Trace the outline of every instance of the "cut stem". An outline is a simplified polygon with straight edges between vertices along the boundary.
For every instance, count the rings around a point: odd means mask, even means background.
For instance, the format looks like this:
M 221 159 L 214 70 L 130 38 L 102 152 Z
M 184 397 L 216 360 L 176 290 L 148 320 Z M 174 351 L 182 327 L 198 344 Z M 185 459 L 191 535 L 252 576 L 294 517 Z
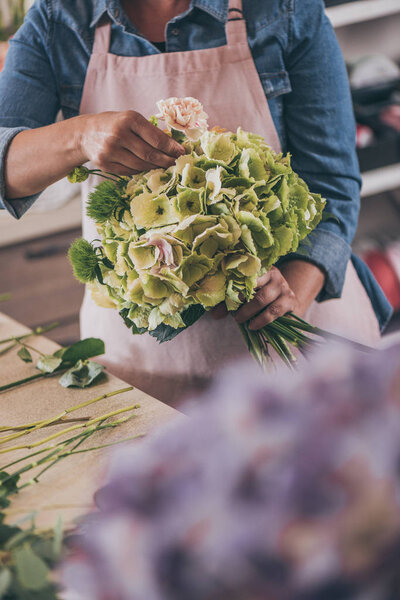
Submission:
M 102 420 L 104 420 L 120 414 L 138 409 L 140 406 L 136 404 L 120 409 L 90 420 L 86 423 L 73 425 L 61 431 L 55 433 L 43 439 L 33 443 L 14 446 L 0 450 L 0 454 L 8 453 L 12 451 L 26 449 L 32 449 L 49 442 L 63 435 L 65 435 L 73 431 L 84 428 L 91 428 Z
M 11 336 L 7 338 L 0 340 L 0 344 L 26 339 L 32 336 L 37 336 L 42 335 L 46 333 L 59 326 L 59 322 L 55 322 L 47 326 L 39 326 L 29 333 L 17 336 Z
M 129 387 L 103 394 L 93 399 L 81 403 L 65 410 L 52 418 L 34 423 L 32 423 L 19 427 L 23 430 L 21 432 L 0 438 L 0 444 L 5 443 L 31 433 L 37 430 L 53 424 L 57 421 L 62 421 L 64 417 L 76 411 L 94 404 L 100 401 L 125 392 L 131 391 L 134 387 L 130 386 Z

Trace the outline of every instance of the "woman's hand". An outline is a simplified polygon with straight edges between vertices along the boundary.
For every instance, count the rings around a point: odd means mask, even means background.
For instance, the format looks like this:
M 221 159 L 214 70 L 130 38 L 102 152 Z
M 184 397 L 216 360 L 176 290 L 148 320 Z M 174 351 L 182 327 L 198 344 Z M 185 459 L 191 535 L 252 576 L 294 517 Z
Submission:
M 259 330 L 279 317 L 289 312 L 293 312 L 301 316 L 303 315 L 318 295 L 324 285 L 325 275 L 315 264 L 301 260 L 291 260 L 281 265 L 279 269 L 274 267 L 258 280 L 256 293 L 253 299 L 239 308 L 234 315 L 235 320 L 239 323 L 250 321 L 249 325 L 250 329 Z M 217 319 L 224 318 L 228 313 L 224 304 L 220 304 L 212 312 L 213 317 Z
M 281 273 L 276 267 L 272 267 L 270 271 L 258 279 L 255 297 L 238 309 L 234 317 L 237 323 L 249 322 L 249 329 L 259 330 L 279 317 L 284 315 L 289 312 L 296 312 L 298 309 L 298 304 L 296 296 Z
M 104 171 L 108 171 L 121 175 L 130 175 L 135 172 L 159 168 L 167 168 L 173 165 L 177 158 L 185 153 L 184 148 L 169 136 L 156 127 L 140 114 L 132 110 L 121 112 L 107 112 L 91 115 L 85 115 L 78 142 L 82 156 L 82 163 L 90 161 Z

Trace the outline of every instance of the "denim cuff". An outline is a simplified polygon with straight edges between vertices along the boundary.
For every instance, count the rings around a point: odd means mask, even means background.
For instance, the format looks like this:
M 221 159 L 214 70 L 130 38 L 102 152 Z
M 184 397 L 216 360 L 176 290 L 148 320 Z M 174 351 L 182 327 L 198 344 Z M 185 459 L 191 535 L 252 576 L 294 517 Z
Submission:
M 14 217 L 18 219 L 28 210 L 39 196 L 41 194 L 37 194 L 23 198 L 7 200 L 5 192 L 5 166 L 6 156 L 10 145 L 15 136 L 22 131 L 29 129 L 28 127 L 15 127 L 11 128 L 7 127 L 0 127 L 0 209 L 5 209 Z
M 340 298 L 343 289 L 348 262 L 351 256 L 351 247 L 345 240 L 336 234 L 324 229 L 316 229 L 307 237 L 307 241 L 301 242 L 297 251 L 282 258 L 279 262 L 279 265 L 288 260 L 295 259 L 305 260 L 314 264 L 324 271 L 325 275 L 325 285 L 316 299 L 319 302 L 335 298 Z

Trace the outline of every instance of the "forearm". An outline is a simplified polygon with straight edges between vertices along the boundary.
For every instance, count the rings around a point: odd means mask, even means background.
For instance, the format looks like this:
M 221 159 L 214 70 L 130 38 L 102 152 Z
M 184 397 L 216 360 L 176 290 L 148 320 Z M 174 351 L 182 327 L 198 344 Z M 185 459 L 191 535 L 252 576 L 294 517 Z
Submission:
M 77 166 L 86 162 L 87 158 L 82 150 L 80 139 L 82 128 L 88 117 L 80 116 L 47 126 L 21 132 L 17 134 L 11 143 L 6 156 L 5 173 L 6 195 L 7 199 L 23 198 L 40 192 L 51 184 L 61 179 Z
M 293 259 L 285 262 L 279 266 L 279 269 L 297 298 L 297 312 L 300 316 L 304 314 L 308 308 L 316 298 L 324 286 L 325 278 L 324 272 L 318 267 L 312 263 L 303 260 Z

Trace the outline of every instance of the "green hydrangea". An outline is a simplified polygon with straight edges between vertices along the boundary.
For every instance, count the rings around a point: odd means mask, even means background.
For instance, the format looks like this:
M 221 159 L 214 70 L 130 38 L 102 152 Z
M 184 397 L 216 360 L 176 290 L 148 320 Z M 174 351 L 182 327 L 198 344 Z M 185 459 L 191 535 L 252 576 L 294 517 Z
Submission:
M 257 278 L 268 270 L 281 257 L 296 250 L 299 244 L 320 222 L 325 202 L 320 195 L 311 193 L 306 184 L 292 169 L 289 155 L 276 154 L 261 137 L 238 128 L 237 133 L 206 131 L 196 143 L 184 142 L 187 154 L 178 158 L 172 167 L 140 173 L 125 182 L 101 184 L 90 196 L 89 214 L 101 212 L 96 220 L 104 258 L 99 264 L 100 279 L 91 285 L 96 301 L 104 306 L 117 307 L 135 327 L 135 332 L 151 331 L 163 325 L 178 329 L 186 326 L 185 316 L 190 308 L 200 304 L 206 311 L 224 301 L 229 310 L 236 310 L 244 300 L 249 300 L 253 296 Z

